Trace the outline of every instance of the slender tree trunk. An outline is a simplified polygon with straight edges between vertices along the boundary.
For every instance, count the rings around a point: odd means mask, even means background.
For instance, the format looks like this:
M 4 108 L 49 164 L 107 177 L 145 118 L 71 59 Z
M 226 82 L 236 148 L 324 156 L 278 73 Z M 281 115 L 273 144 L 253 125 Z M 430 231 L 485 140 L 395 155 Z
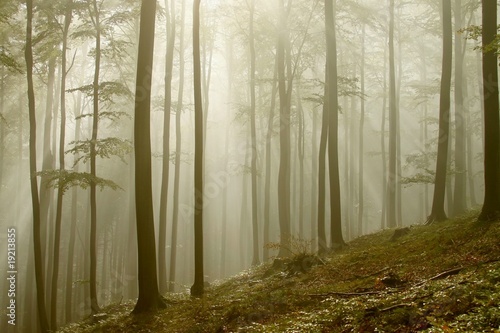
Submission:
M 297 107 L 298 129 L 298 134 L 297 147 L 299 163 L 299 199 L 298 208 L 299 230 L 299 237 L 305 240 L 304 229 L 304 194 L 305 190 L 304 185 L 304 125 L 304 112 L 302 104 L 302 99 L 300 91 L 300 83 L 297 86 Z
M 96 31 L 95 52 L 95 62 L 93 86 L 93 106 L 92 129 L 90 148 L 90 172 L 92 177 L 96 177 L 96 144 L 98 133 L 99 103 L 99 82 L 101 50 L 100 14 L 97 4 L 97 0 L 93 0 L 94 22 Z M 96 313 L 100 311 L 97 296 L 97 237 L 97 210 L 96 187 L 95 181 L 90 183 L 90 206 L 91 210 L 90 237 L 90 293 L 91 309 L 92 313 Z
M 278 179 L 278 202 L 280 233 L 280 240 L 281 244 L 278 257 L 286 257 L 290 255 L 290 161 L 290 107 L 287 93 L 285 69 L 285 49 L 288 35 L 287 31 L 286 14 L 284 0 L 279 0 L 279 7 L 280 12 L 279 17 L 279 32 L 277 52 L 278 66 L 278 86 L 280 105 L 280 161 Z
M 256 130 L 256 113 L 255 70 L 256 54 L 255 56 L 254 24 L 255 0 L 251 0 L 250 7 L 249 32 L 249 39 L 250 43 L 249 47 L 250 51 L 250 121 L 251 133 L 251 175 L 252 197 L 252 227 L 253 249 L 252 265 L 256 265 L 260 264 L 259 247 L 258 218 L 257 183 L 257 153 Z
M 135 176 L 136 223 L 138 252 L 138 273 L 139 295 L 133 313 L 140 313 L 153 311 L 166 306 L 159 293 L 157 277 L 157 267 L 154 222 L 151 175 L 151 148 L 150 115 L 151 84 L 152 76 L 156 6 L 156 0 L 142 0 L 140 22 L 139 49 L 137 65 L 134 122 Z
M 389 37 L 389 156 L 387 186 L 388 203 L 387 220 L 387 226 L 391 228 L 395 227 L 398 223 L 396 214 L 397 174 L 396 170 L 397 164 L 397 113 L 396 96 L 395 73 L 394 46 L 394 0 L 390 0 L 390 14 Z
M 325 83 L 325 103 L 330 114 L 329 120 L 328 143 L 329 176 L 330 188 L 330 203 L 331 213 L 330 228 L 331 236 L 330 234 L 331 248 L 334 250 L 344 246 L 344 241 L 342 233 L 341 216 L 341 202 L 338 153 L 338 101 L 337 68 L 336 23 L 335 17 L 336 13 L 336 1 L 326 1 L 325 6 L 326 38 L 327 48 L 327 71 Z
M 358 185 L 359 191 L 358 208 L 358 236 L 363 235 L 363 226 L 364 204 L 364 132 L 365 110 L 365 40 L 366 31 L 365 24 L 363 24 L 362 29 L 361 71 L 360 75 L 361 103 L 359 129 L 359 147 L 358 151 L 359 155 L 358 174 Z
M 229 170 L 228 166 L 229 160 L 229 136 L 230 124 L 233 80 L 233 42 L 230 36 L 226 43 L 227 56 L 228 90 L 226 122 L 225 134 L 224 149 L 225 168 L 224 171 L 226 177 L 229 177 Z M 226 276 L 226 262 L 227 224 L 227 204 L 228 200 L 227 191 L 227 183 L 223 188 L 223 197 L 221 230 L 220 267 L 219 275 L 221 279 Z
M 181 141 L 182 137 L 181 132 L 181 121 L 183 105 L 184 81 L 184 29 L 185 7 L 185 1 L 183 0 L 182 2 L 179 44 L 179 86 L 176 111 L 176 140 L 175 163 L 174 186 L 172 230 L 171 241 L 170 264 L 168 291 L 173 292 L 175 289 L 175 284 L 177 249 L 177 240 L 179 213 L 179 196 L 180 176 L 181 154 Z
M 455 128 L 456 132 L 455 137 L 455 166 L 456 172 L 455 177 L 454 196 L 453 194 L 454 202 L 453 206 L 454 210 L 453 215 L 460 215 L 467 209 L 466 194 L 467 179 L 466 166 L 466 141 L 467 137 L 465 113 L 464 111 L 463 78 L 463 63 L 464 55 L 462 52 L 462 41 L 459 35 L 455 39 L 455 102 Z M 455 30 L 462 29 L 461 14 L 461 0 L 455 0 Z
M 72 321 L 73 279 L 73 274 L 74 256 L 76 236 L 76 227 L 78 219 L 78 187 L 72 187 L 71 216 L 71 223 L 68 247 L 68 255 L 66 271 L 66 292 L 65 303 L 66 309 L 65 322 L 68 323 Z M 77 143 L 80 139 L 81 121 L 79 117 L 81 114 L 81 104 L 82 94 L 79 92 L 77 99 L 76 105 L 74 109 L 75 119 L 75 140 Z M 77 163 L 74 170 L 75 172 L 79 172 L 79 167 Z M 74 156 L 77 161 L 79 157 L 78 153 Z
M 318 200 L 318 162 L 317 158 L 318 154 L 317 140 L 318 122 L 318 117 L 316 113 L 316 109 L 313 109 L 311 114 L 312 120 L 312 129 L 311 144 L 312 148 L 311 161 L 311 182 L 310 221 L 309 220 L 310 226 L 311 253 L 315 253 L 317 250 L 317 243 L 315 238 L 317 235 L 317 212 L 315 209 L 315 204 L 317 208 Z
M 203 116 L 202 103 L 201 80 L 200 49 L 200 4 L 201 0 L 194 0 L 193 7 L 193 59 L 194 71 L 193 69 L 194 81 L 195 117 L 195 162 L 194 171 L 195 181 L 194 183 L 195 215 L 195 281 L 191 288 L 191 296 L 200 297 L 204 294 L 204 278 L 203 247 L 203 159 Z
M 484 117 L 484 136 L 485 140 L 484 157 L 484 165 L 485 195 L 482 210 L 478 218 L 479 221 L 488 221 L 500 218 L 500 139 L 498 75 L 497 56 L 494 50 L 483 50 L 483 63 L 482 67 L 483 77 Z M 483 47 L 488 46 L 493 42 L 497 33 L 497 2 L 492 0 L 482 0 L 482 20 L 483 26 L 482 35 Z
M 61 231 L 63 198 L 65 185 L 62 179 L 63 174 L 65 171 L 65 141 L 66 119 L 66 107 L 65 103 L 66 89 L 66 78 L 67 74 L 66 65 L 67 38 L 72 17 L 72 0 L 68 0 L 66 4 L 62 41 L 62 55 L 61 60 L 62 64 L 61 69 L 61 86 L 60 93 L 61 115 L 60 130 L 59 153 L 59 170 L 61 179 L 57 193 L 57 201 L 54 237 L 53 260 L 51 295 L 51 307 L 50 316 L 51 323 L 50 325 L 52 330 L 56 330 L 57 326 L 57 297 L 58 285 L 59 267 L 60 245 Z
M 171 8 L 169 13 L 167 0 L 165 0 L 165 4 L 167 20 L 166 26 L 167 32 L 167 44 L 165 62 L 165 77 L 164 100 L 163 140 L 162 176 L 160 199 L 159 222 L 159 252 L 158 256 L 159 278 L 159 290 L 161 294 L 167 291 L 166 253 L 167 215 L 168 188 L 169 178 L 170 154 L 170 119 L 172 99 L 171 95 L 172 85 L 172 80 L 173 62 L 175 43 L 175 1 L 171 0 Z
M 387 92 L 387 49 L 388 48 L 384 47 L 384 62 L 383 85 L 383 98 L 382 109 L 381 132 L 381 149 L 382 171 L 382 201 L 381 222 L 380 226 L 382 230 L 388 225 L 387 221 L 388 195 L 387 197 L 388 192 L 387 171 L 386 146 L 386 142 L 385 138 L 386 132 Z
M 269 260 L 269 249 L 266 245 L 270 242 L 270 222 L 271 218 L 270 214 L 271 200 L 271 182 L 272 142 L 274 118 L 276 100 L 278 75 L 278 59 L 276 55 L 275 60 L 274 73 L 273 75 L 271 97 L 269 114 L 267 126 L 266 141 L 266 154 L 264 194 L 264 235 L 263 240 L 264 244 L 263 257 L 263 261 L 266 262 Z
M 43 263 L 41 238 L 40 231 L 40 206 L 38 194 L 38 185 L 36 175 L 36 163 L 37 159 L 36 148 L 36 128 L 35 101 L 33 79 L 33 61 L 32 38 L 32 30 L 33 4 L 32 0 L 26 0 L 27 12 L 27 22 L 26 35 L 25 58 L 27 75 L 29 115 L 30 129 L 29 147 L 30 157 L 30 178 L 33 218 L 33 233 L 34 247 L 35 269 L 35 275 L 37 290 L 37 296 L 38 314 L 40 322 L 40 328 L 43 333 L 48 332 L 49 328 L 45 306 L 45 296 L 43 276 Z
M 435 221 L 441 221 L 447 219 L 444 207 L 448 154 L 449 138 L 450 100 L 451 74 L 452 70 L 452 37 L 451 14 L 451 0 L 443 0 L 443 49 L 442 70 L 439 113 L 439 131 L 437 159 L 434 192 L 431 214 L 428 218 L 427 223 L 431 223 Z

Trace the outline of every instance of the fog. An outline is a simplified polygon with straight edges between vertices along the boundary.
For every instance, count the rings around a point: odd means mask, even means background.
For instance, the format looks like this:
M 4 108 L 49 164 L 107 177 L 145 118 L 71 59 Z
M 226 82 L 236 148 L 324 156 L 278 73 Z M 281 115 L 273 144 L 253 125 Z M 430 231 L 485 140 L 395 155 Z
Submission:
M 202 0 L 201 4 L 201 79 L 204 125 L 203 199 L 204 280 L 209 283 L 243 272 L 256 264 L 272 260 L 280 251 L 279 175 L 283 120 L 280 116 L 278 53 L 280 37 L 284 35 L 284 82 L 289 98 L 289 198 L 289 253 L 294 254 L 304 247 L 309 251 L 318 251 L 318 161 L 325 96 L 325 69 L 326 57 L 324 0 L 285 1 L 286 15 L 279 10 L 281 1 L 241 0 L 234 1 Z M 133 151 L 134 101 L 140 6 L 137 1 L 91 0 L 75 1 L 67 37 L 65 94 L 61 95 L 61 60 L 66 1 L 46 0 L 34 2 L 33 39 L 37 166 L 41 211 L 41 242 L 45 297 L 49 319 L 54 265 L 59 265 L 57 280 L 57 327 L 86 317 L 91 313 L 90 286 L 91 217 L 89 184 L 96 181 L 96 234 L 97 300 L 100 307 L 138 297 L 137 254 Z M 441 1 L 396 2 L 394 26 L 395 77 L 397 124 L 396 174 L 389 174 L 390 113 L 389 36 L 390 9 L 388 1 L 337 1 L 335 13 L 338 101 L 338 150 L 342 237 L 345 242 L 381 229 L 424 223 L 431 212 L 439 135 L 438 128 L 443 42 Z M 193 30 L 192 0 L 157 2 L 151 107 L 152 186 L 157 256 L 163 251 L 166 276 L 159 276 L 160 292 L 187 292 L 194 279 L 194 236 L 195 194 L 194 189 L 195 125 L 193 87 Z M 1 307 L 8 315 L 10 271 L 16 276 L 16 327 L 18 332 L 35 332 L 38 327 L 33 246 L 33 219 L 30 186 L 29 151 L 30 130 L 24 52 L 26 41 L 26 4 L 8 0 L 1 3 L 0 7 L 0 52 L 0 113 L 0 231 Z M 473 39 L 473 32 L 458 30 L 481 23 L 480 3 L 461 0 L 460 26 L 456 24 L 457 7 L 453 9 L 453 43 L 462 42 L 453 52 L 453 67 L 457 61 L 456 49 L 460 50 L 463 74 L 459 84 L 464 101 L 456 103 L 455 68 L 452 75 L 445 209 L 448 218 L 483 203 L 483 109 L 480 40 Z M 95 2 L 98 7 L 101 29 L 99 108 L 95 178 L 89 178 L 94 106 L 92 93 L 96 55 Z M 165 152 L 169 158 L 165 248 L 159 243 L 162 173 Z M 175 24 L 170 110 L 165 110 L 166 54 Z M 332 247 L 329 168 L 327 147 L 325 206 L 326 247 Z M 58 184 L 65 184 L 62 202 L 59 259 L 54 263 Z M 60 176 L 61 100 L 65 100 L 64 167 L 67 179 Z M 15 268 L 8 267 L 8 229 L 15 228 Z M 388 220 L 390 181 L 395 183 L 395 221 Z M 172 235 L 176 235 L 175 277 L 171 276 Z M 3 317 L 1 321 L 1 332 L 15 332 Z M 163 152 L 164 133 L 169 136 L 169 151 Z M 459 194 L 453 193 L 458 180 L 465 184 Z M 165 112 L 170 113 L 170 127 L 164 128 Z M 254 45 L 254 79 L 252 73 L 251 40 Z M 256 135 L 252 144 L 252 117 Z M 279 20 L 284 16 L 286 32 Z M 465 139 L 457 146 L 457 137 Z

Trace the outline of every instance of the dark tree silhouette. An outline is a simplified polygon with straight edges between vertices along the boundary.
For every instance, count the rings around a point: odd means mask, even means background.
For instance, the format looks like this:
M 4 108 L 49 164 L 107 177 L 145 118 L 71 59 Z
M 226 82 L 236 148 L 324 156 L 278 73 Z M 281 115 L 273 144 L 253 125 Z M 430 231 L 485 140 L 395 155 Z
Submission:
M 250 65 L 250 88 L 251 104 L 250 108 L 251 138 L 251 150 L 252 154 L 251 159 L 251 174 L 252 196 L 252 226 L 253 250 L 252 265 L 256 265 L 260 264 L 259 251 L 258 216 L 257 183 L 257 153 L 256 130 L 256 114 L 255 69 L 256 55 L 255 49 L 254 22 L 255 0 L 251 0 L 250 5 L 249 33 Z
M 155 23 L 156 0 L 143 0 L 141 8 L 139 41 L 136 83 L 134 125 L 135 173 L 135 192 L 138 259 L 138 271 L 139 295 L 133 313 L 139 313 L 156 310 L 165 307 L 165 303 L 158 291 L 155 241 L 151 175 L 150 111 L 151 87 L 154 43 Z
M 437 221 L 447 220 L 447 216 L 444 209 L 446 181 L 449 138 L 450 106 L 451 72 L 452 74 L 452 31 L 451 8 L 451 0 L 443 0 L 443 46 L 442 69 L 440 97 L 439 110 L 439 128 L 438 147 L 436 169 L 434 185 L 434 190 L 433 203 L 430 215 L 427 220 L 427 224 Z
M 397 173 L 396 169 L 397 165 L 397 114 L 396 89 L 394 45 L 394 0 L 390 0 L 390 7 L 389 40 L 389 155 L 387 185 L 387 189 L 386 193 L 387 197 L 387 227 L 394 227 L 398 224 L 396 216 L 396 197 Z
M 200 4 L 201 0 L 195 0 L 193 4 L 193 41 L 194 89 L 195 111 L 195 159 L 194 174 L 195 178 L 194 182 L 195 200 L 194 215 L 195 223 L 195 278 L 194 283 L 191 288 L 191 295 L 197 297 L 203 296 L 204 290 L 203 253 L 203 114 L 202 105 L 201 82 L 200 42 Z
M 37 292 L 37 299 L 38 315 L 40 324 L 40 328 L 42 333 L 48 332 L 49 327 L 45 305 L 45 295 L 43 273 L 43 264 L 40 228 L 40 206 L 38 192 L 38 186 L 36 172 L 36 163 L 37 159 L 36 144 L 36 127 L 35 100 L 33 78 L 33 63 L 32 34 L 33 0 L 26 0 L 27 12 L 26 42 L 25 51 L 25 58 L 27 75 L 28 97 L 30 131 L 29 144 L 30 168 L 30 180 L 33 216 L 33 230 L 34 248 L 35 270 L 35 277 Z
M 165 61 L 165 77 L 164 100 L 164 108 L 163 106 L 164 116 L 163 126 L 164 130 L 163 135 L 162 177 L 160 199 L 159 222 L 159 252 L 158 256 L 159 282 L 160 293 L 167 292 L 166 252 L 167 218 L 168 185 L 169 181 L 170 151 L 169 145 L 170 143 L 170 119 L 172 100 L 172 79 L 173 63 L 175 40 L 175 2 L 171 0 L 171 10 L 168 9 L 168 1 L 165 1 L 166 18 L 167 42 Z
M 498 73 L 496 49 L 492 45 L 497 33 L 497 1 L 491 0 L 482 0 L 482 22 L 483 62 L 482 66 L 483 80 L 484 118 L 485 125 L 484 130 L 484 161 L 485 195 L 482 210 L 478 219 L 482 221 L 494 220 L 500 217 L 500 158 L 499 137 L 500 133 L 499 122 L 499 106 Z
M 331 211 L 330 224 L 331 248 L 334 249 L 344 246 L 344 242 L 342 234 L 341 219 L 341 208 L 340 185 L 339 172 L 338 149 L 338 95 L 337 72 L 337 54 L 335 21 L 336 9 L 336 0 L 325 1 L 325 18 L 327 51 L 326 56 L 327 66 L 325 88 L 325 99 L 326 109 L 329 115 L 328 144 L 329 177 L 330 193 L 330 205 Z

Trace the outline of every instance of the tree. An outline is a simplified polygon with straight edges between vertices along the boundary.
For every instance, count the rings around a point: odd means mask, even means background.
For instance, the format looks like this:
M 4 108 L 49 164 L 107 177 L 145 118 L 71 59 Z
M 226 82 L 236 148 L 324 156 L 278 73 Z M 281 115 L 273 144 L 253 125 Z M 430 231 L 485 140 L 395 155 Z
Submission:
M 447 219 L 444 207 L 447 167 L 449 136 L 450 108 L 450 94 L 451 84 L 452 62 L 452 31 L 451 8 L 451 0 L 443 0 L 442 4 L 443 8 L 443 46 L 442 69 L 439 108 L 439 128 L 438 145 L 433 201 L 430 215 L 427 220 L 427 224 L 437 221 L 442 221 Z
M 204 290 L 203 255 L 203 115 L 202 104 L 201 81 L 200 43 L 200 4 L 201 0 L 194 0 L 193 7 L 193 63 L 194 69 L 193 73 L 194 79 L 195 121 L 195 157 L 194 174 L 195 178 L 194 183 L 195 205 L 194 209 L 195 213 L 194 217 L 195 227 L 195 278 L 194 283 L 191 288 L 191 295 L 197 297 L 203 296 Z
M 492 0 L 482 0 L 482 24 L 483 62 L 482 66 L 483 80 L 484 118 L 484 165 L 485 195 L 482 209 L 478 219 L 480 221 L 490 221 L 500 218 L 500 149 L 499 106 L 498 73 L 496 48 L 493 43 L 497 35 L 497 2 Z
M 397 174 L 396 170 L 397 164 L 397 134 L 396 136 L 398 112 L 397 108 L 396 94 L 394 50 L 394 0 L 390 0 L 390 12 L 389 35 L 389 158 L 388 167 L 387 188 L 386 193 L 388 197 L 387 204 L 387 226 L 394 227 L 398 224 L 396 218 L 396 192 Z
M 455 183 L 453 197 L 453 215 L 460 215 L 467 209 L 466 196 L 466 185 L 467 181 L 466 164 L 466 159 L 467 155 L 466 148 L 466 141 L 467 137 L 464 98 L 464 77 L 463 73 L 464 65 L 464 55 L 461 36 L 456 35 L 455 40 L 455 85 L 454 89 L 455 115 L 455 166 L 456 172 L 454 176 Z M 455 31 L 462 29 L 462 0 L 455 0 L 454 6 L 455 22 Z
M 255 64 L 256 60 L 255 51 L 254 21 L 255 5 L 255 0 L 251 0 L 250 4 L 249 33 L 250 65 L 250 113 L 251 135 L 251 166 L 252 216 L 252 226 L 253 250 L 252 265 L 256 265 L 260 264 L 259 253 L 258 215 L 257 188 L 257 153 L 256 130 L 256 114 L 255 69 Z
M 33 231 L 34 247 L 35 269 L 35 276 L 37 292 L 37 297 L 38 315 L 40 323 L 40 328 L 43 333 L 48 332 L 49 328 L 45 305 L 45 295 L 43 273 L 43 259 L 41 255 L 42 249 L 40 230 L 40 207 L 38 193 L 38 186 L 36 172 L 36 163 L 37 159 L 36 144 L 36 131 L 35 100 L 33 78 L 33 63 L 32 34 L 33 0 L 26 0 L 27 12 L 26 41 L 25 52 L 25 56 L 28 91 L 28 99 L 30 130 L 29 148 L 30 164 L 30 181 L 33 216 Z
M 177 244 L 177 240 L 179 212 L 179 195 L 180 175 L 181 153 L 181 120 L 183 105 L 184 81 L 184 69 L 185 65 L 184 56 L 184 34 L 185 0 L 183 0 L 182 3 L 180 28 L 179 47 L 179 82 L 177 103 L 176 110 L 176 137 L 175 160 L 174 186 L 173 201 L 173 212 L 171 238 L 170 266 L 168 291 L 174 291 L 174 287 L 176 268 Z
M 90 146 L 90 173 L 91 177 L 96 177 L 96 145 L 98 133 L 99 105 L 99 83 L 101 52 L 101 32 L 100 11 L 97 4 L 97 0 L 93 0 L 93 14 L 89 5 L 89 13 L 93 23 L 96 32 L 95 37 L 95 63 L 93 85 L 93 105 L 92 132 Z M 97 246 L 96 242 L 97 236 L 97 211 L 96 188 L 96 184 L 93 180 L 90 185 L 90 204 L 91 212 L 90 235 L 90 293 L 91 309 L 92 313 L 96 313 L 100 311 L 97 298 L 97 283 L 96 279 L 97 265 Z
M 65 173 L 65 141 L 66 119 L 66 78 L 68 74 L 66 60 L 69 27 L 72 19 L 73 1 L 68 0 L 65 5 L 63 32 L 62 40 L 61 73 L 60 105 L 61 109 L 60 134 L 59 151 L 59 172 Z M 50 325 L 54 331 L 57 327 L 57 301 L 58 281 L 59 267 L 60 245 L 62 217 L 63 201 L 64 189 L 64 185 L 61 181 L 58 189 L 54 237 L 53 261 L 51 296 Z
M 337 61 L 336 30 L 335 24 L 336 6 L 336 0 L 325 1 L 325 17 L 326 39 L 327 50 L 326 55 L 327 63 L 326 67 L 325 94 L 325 101 L 326 109 L 329 114 L 328 129 L 328 154 L 329 170 L 330 200 L 331 216 L 330 218 L 331 248 L 334 249 L 345 246 L 342 234 L 340 185 L 339 172 L 338 149 L 338 118 L 339 108 L 338 104 Z
M 143 0 L 141 8 L 140 21 L 139 48 L 137 64 L 137 70 L 135 100 L 134 125 L 135 170 L 135 189 L 136 219 L 138 254 L 138 272 L 139 294 L 133 313 L 140 313 L 157 310 L 166 306 L 158 290 L 153 208 L 151 174 L 150 107 L 155 25 L 156 5 L 156 0 Z
M 285 50 L 288 36 L 286 11 L 284 4 L 284 0 L 279 0 L 279 32 L 276 58 L 277 56 L 278 86 L 278 90 L 280 105 L 280 160 L 278 178 L 278 204 L 281 246 L 277 257 L 287 257 L 290 253 L 290 160 L 290 105 L 287 90 L 285 71 L 285 63 L 286 59 Z M 289 85 L 288 89 L 292 88 Z
M 160 292 L 163 293 L 167 290 L 166 255 L 167 212 L 167 203 L 169 176 L 170 154 L 169 144 L 170 142 L 170 119 L 172 99 L 171 94 L 173 63 L 175 40 L 175 1 L 171 1 L 171 10 L 168 9 L 168 1 L 165 1 L 165 5 L 167 21 L 166 25 L 167 31 L 167 46 L 165 60 L 165 76 L 164 99 L 164 104 L 163 109 L 164 113 L 163 130 L 162 177 L 160 199 L 159 226 L 159 250 L 158 261 L 160 285 L 159 284 Z

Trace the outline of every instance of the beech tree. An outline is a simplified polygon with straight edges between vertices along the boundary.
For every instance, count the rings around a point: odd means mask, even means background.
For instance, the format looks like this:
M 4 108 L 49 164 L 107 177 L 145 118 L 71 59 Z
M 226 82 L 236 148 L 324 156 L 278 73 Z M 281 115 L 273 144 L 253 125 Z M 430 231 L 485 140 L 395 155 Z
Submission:
M 195 225 L 194 234 L 195 256 L 195 278 L 194 283 L 191 288 L 191 295 L 197 297 L 203 296 L 204 292 L 203 233 L 203 136 L 203 119 L 202 100 L 201 77 L 200 46 L 200 4 L 201 0 L 194 0 L 193 7 L 193 63 L 194 69 L 193 73 L 194 79 L 195 119 L 195 157 L 194 174 L 195 178 L 194 185 L 194 193 L 195 199 L 194 204 L 195 215 L 194 213 Z
M 452 31 L 451 8 L 451 0 L 443 0 L 442 4 L 443 12 L 443 46 L 442 69 L 439 108 L 439 125 L 438 144 L 433 202 L 430 215 L 427 220 L 427 224 L 436 221 L 446 220 L 447 216 L 444 209 L 445 192 L 446 186 L 447 165 L 449 141 L 450 109 L 450 95 L 452 67 Z
M 49 332 L 49 327 L 45 304 L 45 293 L 43 273 L 43 267 L 42 248 L 40 230 L 40 206 L 38 192 L 37 174 L 36 160 L 37 162 L 36 139 L 36 131 L 35 100 L 33 80 L 33 61 L 32 38 L 33 4 L 33 0 L 26 0 L 27 12 L 26 35 L 25 55 L 28 96 L 28 101 L 30 129 L 29 149 L 30 163 L 30 177 L 33 224 L 34 255 L 35 263 L 35 276 L 37 292 L 37 302 L 39 322 L 42 333 Z
M 482 0 L 482 22 L 483 26 L 482 31 L 483 57 L 482 69 L 483 83 L 484 117 L 484 165 L 485 195 L 482 209 L 478 219 L 481 221 L 488 221 L 497 219 L 500 215 L 500 140 L 499 107 L 498 69 L 497 62 L 496 45 L 493 43 L 497 34 L 497 1 L 491 0 Z
M 154 41 L 156 8 L 156 0 L 143 0 L 141 8 L 139 41 L 135 98 L 134 127 L 135 171 L 135 191 L 136 219 L 138 254 L 138 273 L 139 295 L 133 313 L 141 313 L 156 310 L 167 306 L 159 293 L 158 286 L 154 224 L 151 176 L 151 146 L 150 135 L 151 89 Z

